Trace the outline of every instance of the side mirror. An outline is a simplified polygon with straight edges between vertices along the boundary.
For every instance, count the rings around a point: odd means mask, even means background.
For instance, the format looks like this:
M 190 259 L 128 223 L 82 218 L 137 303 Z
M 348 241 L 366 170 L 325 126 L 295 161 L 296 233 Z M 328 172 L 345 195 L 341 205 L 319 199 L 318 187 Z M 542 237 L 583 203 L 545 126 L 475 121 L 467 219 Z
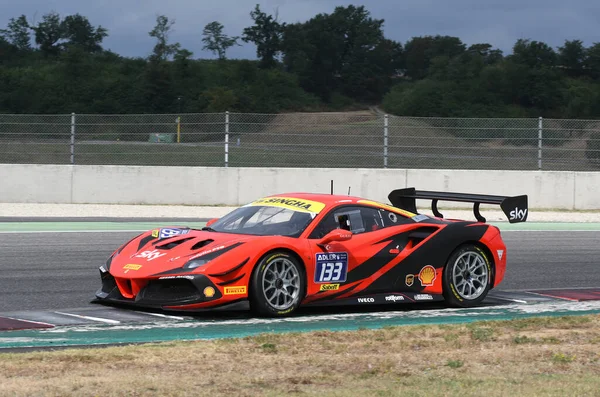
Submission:
M 323 244 L 323 245 L 336 241 L 346 241 L 351 239 L 352 237 L 352 233 L 353 232 L 342 229 L 334 229 L 334 230 L 330 232 L 322 238 L 319 244 Z
M 208 227 L 215 223 L 220 218 L 215 218 L 208 220 L 205 226 Z

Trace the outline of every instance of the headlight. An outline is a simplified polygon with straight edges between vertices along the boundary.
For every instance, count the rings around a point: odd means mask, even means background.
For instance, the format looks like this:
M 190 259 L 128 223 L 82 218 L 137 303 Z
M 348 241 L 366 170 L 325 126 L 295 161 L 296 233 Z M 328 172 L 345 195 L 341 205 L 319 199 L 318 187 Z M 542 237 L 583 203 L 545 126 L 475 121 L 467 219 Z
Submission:
M 194 269 L 198 267 L 202 266 L 206 264 L 211 260 L 209 259 L 205 259 L 199 258 L 190 261 L 185 264 L 183 268 L 186 269 Z

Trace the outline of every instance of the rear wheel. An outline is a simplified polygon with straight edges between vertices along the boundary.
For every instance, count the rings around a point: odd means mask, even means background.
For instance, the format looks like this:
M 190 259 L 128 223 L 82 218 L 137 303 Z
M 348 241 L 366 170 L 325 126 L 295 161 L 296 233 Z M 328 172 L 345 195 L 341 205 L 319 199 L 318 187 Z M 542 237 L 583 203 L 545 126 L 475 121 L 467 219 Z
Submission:
M 285 252 L 271 252 L 261 260 L 256 267 L 253 273 L 251 284 L 251 294 L 250 298 L 252 310 L 261 315 L 273 317 L 288 315 L 297 309 L 305 293 L 305 275 L 304 268 L 295 257 Z
M 446 302 L 452 306 L 459 307 L 471 307 L 476 305 L 483 301 L 487 295 L 491 286 L 492 272 L 492 266 L 485 252 L 474 244 L 468 244 L 460 247 L 451 255 L 444 269 L 443 278 L 443 291 Z

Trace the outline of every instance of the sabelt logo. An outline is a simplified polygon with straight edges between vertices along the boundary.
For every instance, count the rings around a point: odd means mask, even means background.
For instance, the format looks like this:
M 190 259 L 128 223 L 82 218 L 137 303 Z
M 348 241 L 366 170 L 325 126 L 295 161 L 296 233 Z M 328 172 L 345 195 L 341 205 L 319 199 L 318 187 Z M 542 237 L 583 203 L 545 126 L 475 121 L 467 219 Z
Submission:
M 340 284 L 325 284 L 320 286 L 320 291 L 332 291 L 339 290 Z
M 528 210 L 527 209 L 521 210 L 517 207 L 516 206 L 514 210 L 510 211 L 509 216 L 510 214 L 510 220 L 524 220 L 527 213 Z
M 404 301 L 404 297 L 399 295 L 393 295 L 389 296 L 386 296 L 385 299 L 387 301 L 394 301 L 392 302 L 400 301 Z
M 246 294 L 247 290 L 246 286 L 234 286 L 230 287 L 225 287 L 224 290 L 224 295 L 241 295 Z
M 375 301 L 375 299 L 371 297 L 369 298 L 357 298 L 358 302 L 361 303 L 374 303 Z

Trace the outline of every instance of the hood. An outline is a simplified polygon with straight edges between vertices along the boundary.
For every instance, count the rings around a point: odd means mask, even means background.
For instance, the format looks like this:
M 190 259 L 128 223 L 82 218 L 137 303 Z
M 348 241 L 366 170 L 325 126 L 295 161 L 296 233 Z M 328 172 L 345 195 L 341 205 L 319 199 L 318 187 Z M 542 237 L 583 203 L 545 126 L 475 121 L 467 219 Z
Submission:
M 149 231 L 135 238 L 113 254 L 107 263 L 108 269 L 113 276 L 128 278 L 141 278 L 180 273 L 202 272 L 213 260 L 232 251 L 248 242 L 262 236 L 254 236 L 195 230 L 182 227 L 169 227 Z M 202 260 L 207 264 L 191 269 L 183 269 L 184 265 L 191 260 Z

